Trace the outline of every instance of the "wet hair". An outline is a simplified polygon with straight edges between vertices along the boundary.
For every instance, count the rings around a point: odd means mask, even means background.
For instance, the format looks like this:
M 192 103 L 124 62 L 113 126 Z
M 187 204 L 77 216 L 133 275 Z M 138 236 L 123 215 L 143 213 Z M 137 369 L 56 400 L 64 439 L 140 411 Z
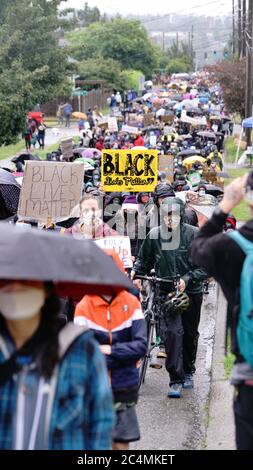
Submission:
M 48 380 L 52 375 L 55 367 L 59 360 L 59 348 L 58 333 L 66 323 L 61 320 L 60 314 L 61 310 L 61 304 L 54 287 L 53 283 L 47 282 L 45 286 L 47 297 L 41 311 L 41 320 L 38 328 L 32 337 L 19 349 L 15 350 L 8 360 L 1 364 L 0 365 L 0 386 L 12 378 L 12 376 L 20 371 L 22 367 L 19 359 L 24 356 L 32 358 L 32 361 L 36 363 L 38 369 L 39 375 Z M 0 315 L 1 328 L 6 328 L 6 326 L 3 317 Z

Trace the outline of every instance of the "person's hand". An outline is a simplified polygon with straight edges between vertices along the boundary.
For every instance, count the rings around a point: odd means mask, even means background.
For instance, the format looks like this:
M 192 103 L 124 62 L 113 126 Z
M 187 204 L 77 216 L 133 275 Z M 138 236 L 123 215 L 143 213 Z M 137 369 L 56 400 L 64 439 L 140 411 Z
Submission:
M 135 272 L 133 269 L 130 274 L 131 281 L 132 279 L 133 281 L 135 276 Z
M 103 354 L 106 355 L 111 355 L 111 346 L 109 345 L 100 345 L 100 349 Z
M 138 289 L 140 290 L 142 286 L 141 280 L 139 279 L 137 279 L 133 281 L 133 285 Z
M 184 280 L 182 279 L 180 279 L 179 288 L 180 292 L 184 292 L 186 288 L 186 285 Z
M 248 174 L 246 174 L 242 177 L 237 178 L 225 188 L 224 196 L 222 201 L 220 202 L 219 206 L 220 208 L 224 213 L 229 214 L 231 210 L 239 204 L 242 201 L 243 197 L 244 199 L 246 182 L 248 178 Z

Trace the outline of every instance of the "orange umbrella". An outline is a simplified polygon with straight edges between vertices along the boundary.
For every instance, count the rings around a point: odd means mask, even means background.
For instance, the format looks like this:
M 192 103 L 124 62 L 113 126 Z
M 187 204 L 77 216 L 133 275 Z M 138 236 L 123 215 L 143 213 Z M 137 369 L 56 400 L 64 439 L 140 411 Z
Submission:
M 85 120 L 87 119 L 87 115 L 85 113 L 79 112 L 73 112 L 72 115 L 74 118 L 81 119 L 85 119 Z

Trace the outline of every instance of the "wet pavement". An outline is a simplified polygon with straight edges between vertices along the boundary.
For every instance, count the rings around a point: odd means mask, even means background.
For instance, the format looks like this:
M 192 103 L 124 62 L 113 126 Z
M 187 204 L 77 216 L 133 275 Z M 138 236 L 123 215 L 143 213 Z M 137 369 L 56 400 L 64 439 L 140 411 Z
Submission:
M 217 291 L 216 284 L 211 284 L 209 296 L 205 296 L 202 308 L 199 343 L 195 377 L 193 390 L 183 390 L 183 397 L 179 399 L 167 399 L 167 394 L 169 383 L 169 377 L 164 367 L 159 370 L 148 368 L 145 384 L 141 388 L 137 409 L 141 431 L 141 440 L 131 445 L 131 449 L 140 450 L 188 450 L 205 449 L 206 441 L 211 381 L 212 360 L 217 310 Z

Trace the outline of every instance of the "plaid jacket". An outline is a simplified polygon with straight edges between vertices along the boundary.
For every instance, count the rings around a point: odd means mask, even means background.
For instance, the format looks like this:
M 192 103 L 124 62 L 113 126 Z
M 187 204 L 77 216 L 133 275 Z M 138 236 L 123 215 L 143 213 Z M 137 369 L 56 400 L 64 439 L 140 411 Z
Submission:
M 104 361 L 91 332 L 85 332 L 80 335 L 70 346 L 60 363 L 58 369 L 55 394 L 49 419 L 48 434 L 48 449 L 53 450 L 105 450 L 111 448 L 112 434 L 115 422 L 111 393 Z M 13 436 L 12 422 L 14 410 L 17 403 L 18 390 L 17 380 L 13 379 L 0 387 L 0 450 L 12 450 Z M 0 334 L 0 363 L 6 360 L 3 353 L 4 339 Z

